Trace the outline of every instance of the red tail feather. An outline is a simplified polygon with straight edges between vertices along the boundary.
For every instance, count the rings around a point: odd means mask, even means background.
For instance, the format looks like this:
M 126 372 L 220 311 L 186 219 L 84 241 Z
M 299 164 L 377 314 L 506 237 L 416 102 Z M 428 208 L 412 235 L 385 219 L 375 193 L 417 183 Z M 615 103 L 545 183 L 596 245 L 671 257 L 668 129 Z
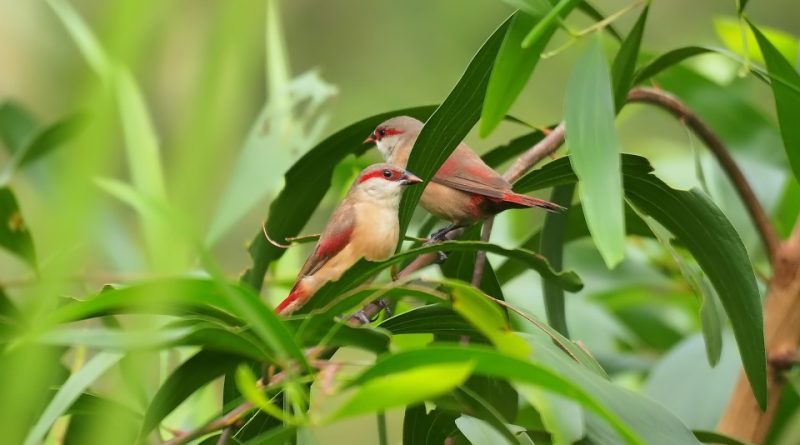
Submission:
M 295 285 L 288 296 L 275 308 L 275 312 L 280 315 L 288 315 L 292 312 L 297 309 L 295 305 L 302 302 L 303 296 L 304 298 L 306 292 L 299 286 Z
M 548 201 L 511 192 L 508 192 L 503 195 L 503 202 L 511 204 L 515 206 L 524 207 L 537 207 L 545 209 L 552 212 L 561 212 L 567 209 L 561 206 Z

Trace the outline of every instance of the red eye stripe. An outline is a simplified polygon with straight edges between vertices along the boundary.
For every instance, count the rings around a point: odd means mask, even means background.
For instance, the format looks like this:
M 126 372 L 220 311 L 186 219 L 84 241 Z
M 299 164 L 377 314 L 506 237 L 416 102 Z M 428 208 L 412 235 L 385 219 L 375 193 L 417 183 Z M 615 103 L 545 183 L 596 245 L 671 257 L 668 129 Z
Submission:
M 393 181 L 399 179 L 400 173 L 394 170 L 388 170 L 392 172 L 392 177 L 387 178 L 383 175 L 384 169 L 372 171 L 362 176 L 358 180 L 359 184 L 373 178 L 376 178 Z
M 373 134 L 373 138 L 378 141 L 385 137 L 397 135 L 403 133 L 403 132 L 397 129 L 391 128 L 377 128 Z

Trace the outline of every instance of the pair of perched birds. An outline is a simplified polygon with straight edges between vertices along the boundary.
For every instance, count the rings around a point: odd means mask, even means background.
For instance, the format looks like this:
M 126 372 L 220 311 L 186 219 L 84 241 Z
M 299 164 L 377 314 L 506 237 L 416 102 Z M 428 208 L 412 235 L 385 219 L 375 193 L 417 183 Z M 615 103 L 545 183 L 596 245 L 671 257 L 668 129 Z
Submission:
M 277 306 L 276 312 L 281 315 L 288 315 L 300 308 L 327 282 L 336 280 L 362 257 L 372 261 L 386 260 L 394 253 L 400 235 L 399 230 L 398 210 L 403 188 L 424 181 L 405 169 L 411 151 L 424 123 L 405 115 L 387 120 L 378 126 L 365 142 L 376 144 L 386 163 L 372 165 L 361 172 L 345 198 L 331 216 L 313 252 L 304 264 L 288 297 Z M 510 208 L 538 207 L 553 211 L 563 210 L 561 206 L 542 200 L 515 193 L 511 189 L 511 184 L 490 167 L 464 143 L 460 143 L 426 187 L 421 198 L 421 204 L 428 212 L 452 223 L 447 228 L 437 233 L 441 236 L 450 230 L 469 225 Z

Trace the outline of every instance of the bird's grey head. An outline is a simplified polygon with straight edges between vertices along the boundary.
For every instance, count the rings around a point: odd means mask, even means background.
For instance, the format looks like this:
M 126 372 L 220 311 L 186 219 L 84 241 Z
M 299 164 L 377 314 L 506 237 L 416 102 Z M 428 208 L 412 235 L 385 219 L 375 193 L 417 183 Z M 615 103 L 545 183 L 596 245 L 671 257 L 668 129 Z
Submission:
M 407 159 L 407 154 L 405 159 L 395 159 L 397 154 L 396 150 L 403 142 L 412 141 L 417 137 L 423 126 L 423 123 L 417 119 L 407 116 L 397 116 L 385 121 L 376 127 L 372 134 L 365 141 L 365 143 L 375 143 L 379 151 L 386 162 L 392 163 L 404 167 Z

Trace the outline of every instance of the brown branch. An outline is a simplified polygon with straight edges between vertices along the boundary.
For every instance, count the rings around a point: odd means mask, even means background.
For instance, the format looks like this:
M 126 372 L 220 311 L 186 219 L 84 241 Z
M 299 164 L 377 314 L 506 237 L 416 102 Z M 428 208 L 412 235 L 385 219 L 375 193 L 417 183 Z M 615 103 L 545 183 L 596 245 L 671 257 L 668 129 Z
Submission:
M 786 382 L 784 375 L 792 361 L 797 358 L 796 354 L 800 344 L 800 217 L 791 237 L 778 246 L 773 263 L 774 274 L 770 282 L 769 291 L 764 303 L 765 325 L 765 334 L 768 365 L 768 382 L 767 408 L 763 413 L 756 402 L 744 373 L 741 372 L 730 401 L 718 427 L 719 432 L 739 439 L 755 443 L 763 443 L 773 422 L 784 386 Z
M 554 128 L 541 140 L 519 158 L 515 162 L 506 172 L 503 176 L 506 180 L 512 183 L 519 179 L 519 178 L 545 158 L 553 153 L 564 143 L 565 137 L 565 126 L 563 122 Z
M 648 87 L 638 87 L 631 90 L 626 101 L 633 103 L 639 102 L 657 106 L 667 111 L 684 122 L 704 144 L 709 149 L 732 182 L 738 194 L 746 207 L 761 238 L 771 263 L 779 246 L 779 239 L 768 217 L 744 175 L 723 143 L 711 129 L 689 108 L 674 96 L 662 90 Z
M 244 402 L 223 416 L 199 428 L 179 435 L 164 443 L 163 445 L 183 445 L 195 439 L 219 430 L 227 429 L 238 424 L 243 417 L 254 408 L 253 404 L 249 402 Z M 226 435 L 223 433 L 221 439 Z

